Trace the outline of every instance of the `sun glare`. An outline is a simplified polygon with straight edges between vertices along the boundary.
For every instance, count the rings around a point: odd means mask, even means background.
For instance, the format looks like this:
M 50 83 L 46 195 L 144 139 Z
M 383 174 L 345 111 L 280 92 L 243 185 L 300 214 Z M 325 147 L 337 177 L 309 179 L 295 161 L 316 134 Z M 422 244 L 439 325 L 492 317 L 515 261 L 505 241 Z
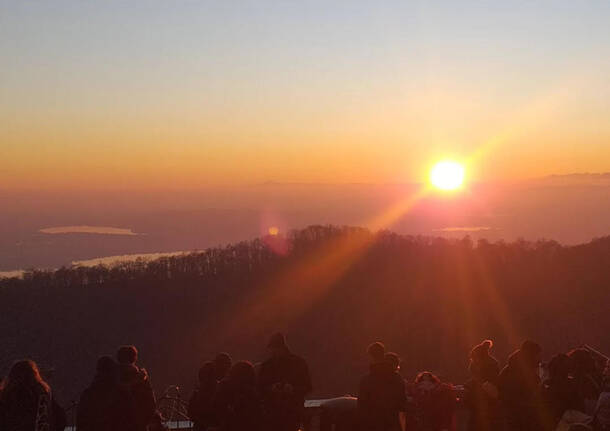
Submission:
M 458 188 L 463 184 L 465 172 L 463 165 L 455 161 L 445 160 L 446 161 L 441 161 L 435 164 L 430 173 L 430 180 L 433 186 L 442 190 L 454 190 Z

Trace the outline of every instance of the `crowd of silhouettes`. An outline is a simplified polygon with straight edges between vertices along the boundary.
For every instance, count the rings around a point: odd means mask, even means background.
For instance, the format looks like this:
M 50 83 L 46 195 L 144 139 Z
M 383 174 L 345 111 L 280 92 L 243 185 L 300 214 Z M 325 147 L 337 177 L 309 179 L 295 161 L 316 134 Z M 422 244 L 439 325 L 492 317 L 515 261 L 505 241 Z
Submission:
M 451 431 L 457 428 L 456 411 L 461 404 L 468 413 L 467 428 L 471 431 L 529 431 L 610 430 L 610 385 L 608 366 L 608 358 L 589 348 L 581 348 L 555 355 L 546 365 L 541 362 L 542 349 L 537 343 L 527 340 L 510 356 L 503 369 L 491 353 L 493 345 L 492 340 L 485 340 L 471 349 L 469 368 L 470 378 L 464 386 L 456 386 L 442 381 L 430 371 L 419 372 L 413 381 L 404 380 L 400 374 L 400 357 L 394 352 L 386 352 L 383 343 L 375 342 L 368 347 L 370 371 L 361 379 L 357 401 L 357 428 L 362 430 L 383 431 L 405 430 L 428 431 Z
M 111 356 L 103 356 L 97 361 L 96 373 L 91 384 L 82 394 L 78 405 L 77 418 L 77 429 L 84 431 L 122 430 L 145 431 L 154 423 L 156 411 L 156 404 L 154 392 L 147 371 L 137 366 L 138 352 L 134 346 L 122 346 L 117 350 L 116 361 Z
M 473 348 L 470 355 L 470 372 L 471 378 L 465 386 L 464 401 L 470 411 L 470 431 L 485 431 L 503 429 L 510 431 L 539 431 L 591 429 L 610 430 L 610 403 L 607 395 L 608 385 L 608 358 L 589 348 L 580 348 L 553 356 L 547 364 L 541 363 L 542 349 L 539 344 L 528 340 L 509 356 L 506 366 L 501 369 L 498 362 L 491 354 L 493 343 L 488 339 Z
M 610 387 L 608 358 L 587 346 L 553 356 L 548 363 L 542 363 L 542 346 L 532 341 L 526 341 L 511 355 L 503 369 L 492 354 L 493 342 L 486 339 L 472 349 L 469 356 L 469 379 L 463 387 L 444 382 L 430 371 L 421 371 L 411 382 L 401 375 L 401 360 L 398 354 L 387 351 L 382 342 L 371 343 L 367 350 L 370 361 L 368 373 L 360 379 L 357 398 L 343 397 L 324 403 L 332 420 L 313 422 L 305 414 L 305 397 L 313 389 L 306 360 L 290 352 L 283 334 L 277 333 L 270 338 L 268 359 L 255 365 L 245 360 L 233 362 L 229 354 L 220 352 L 213 360 L 203 363 L 198 374 L 198 383 L 188 403 L 188 413 L 195 431 L 296 431 L 300 429 L 347 431 L 455 431 L 457 426 L 456 413 L 460 404 L 468 414 L 468 430 L 473 431 L 545 431 L 610 430 Z M 78 431 L 153 431 L 165 429 L 164 419 L 157 409 L 155 396 L 147 370 L 138 366 L 138 350 L 133 346 L 120 346 L 115 357 L 103 356 L 98 359 L 92 383 L 82 392 L 78 405 L 76 425 Z M 55 400 L 49 384 L 44 381 L 36 364 L 29 359 L 15 362 L 0 386 L 0 431 L 60 431 L 66 427 L 66 413 Z M 341 414 L 330 415 L 332 409 L 339 410 Z
M 304 360 L 290 351 L 283 334 L 277 333 L 272 336 L 268 345 L 270 356 L 267 360 L 255 366 L 250 361 L 239 361 L 234 364 L 226 353 L 219 354 L 214 361 L 205 362 L 199 372 L 199 383 L 190 400 L 188 410 L 196 431 L 215 429 L 223 431 L 260 430 L 297 431 L 302 423 L 305 397 L 312 389 L 308 367 Z
M 386 352 L 384 344 L 376 341 L 367 348 L 370 359 L 370 365 L 369 372 L 360 380 L 357 402 L 357 427 L 362 430 L 383 431 L 390 431 L 403 429 L 424 431 L 449 430 L 454 426 L 454 415 L 457 399 L 453 385 L 441 382 L 439 378 L 429 371 L 420 372 L 413 381 L 409 382 L 400 375 L 400 365 L 401 361 L 399 355 L 393 352 Z

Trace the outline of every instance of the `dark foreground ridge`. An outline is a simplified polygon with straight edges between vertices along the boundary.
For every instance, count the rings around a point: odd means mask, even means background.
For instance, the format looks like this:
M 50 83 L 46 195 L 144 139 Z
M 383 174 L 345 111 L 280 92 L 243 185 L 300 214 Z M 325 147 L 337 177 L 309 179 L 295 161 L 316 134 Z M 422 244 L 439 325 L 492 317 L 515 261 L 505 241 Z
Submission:
M 379 338 L 401 354 L 403 376 L 413 379 L 419 370 L 430 369 L 445 381 L 464 382 L 468 377 L 464 360 L 473 345 L 486 338 L 495 339 L 497 357 L 506 357 L 524 338 L 538 339 L 546 352 L 565 351 L 584 342 L 609 352 L 610 317 L 606 311 L 610 281 L 610 236 L 570 248 L 551 241 L 509 243 L 401 236 L 390 232 L 373 233 L 359 228 L 313 226 L 287 235 L 268 237 L 193 254 L 162 258 L 152 262 L 125 262 L 114 267 L 64 268 L 54 271 L 29 271 L 23 279 L 0 280 L 0 375 L 6 375 L 14 358 L 31 357 L 51 379 L 57 399 L 65 404 L 77 399 L 81 390 L 89 384 L 92 365 L 98 357 L 123 344 L 137 344 L 156 391 L 174 383 L 190 391 L 202 358 L 213 357 L 218 350 L 229 350 L 233 357 L 260 361 L 265 356 L 259 341 L 278 328 L 289 334 L 296 352 L 305 352 L 315 384 L 311 397 L 329 397 L 358 391 L 356 376 L 365 374 L 362 345 Z

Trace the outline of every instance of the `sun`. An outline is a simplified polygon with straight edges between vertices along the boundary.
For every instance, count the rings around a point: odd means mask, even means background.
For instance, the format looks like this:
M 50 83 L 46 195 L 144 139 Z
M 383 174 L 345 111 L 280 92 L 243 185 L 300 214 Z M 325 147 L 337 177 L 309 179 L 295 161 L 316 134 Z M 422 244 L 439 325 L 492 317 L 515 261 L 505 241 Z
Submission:
M 454 190 L 459 188 L 463 184 L 465 173 L 464 166 L 459 162 L 448 160 L 444 160 L 435 164 L 430 172 L 430 181 L 434 187 L 443 190 Z

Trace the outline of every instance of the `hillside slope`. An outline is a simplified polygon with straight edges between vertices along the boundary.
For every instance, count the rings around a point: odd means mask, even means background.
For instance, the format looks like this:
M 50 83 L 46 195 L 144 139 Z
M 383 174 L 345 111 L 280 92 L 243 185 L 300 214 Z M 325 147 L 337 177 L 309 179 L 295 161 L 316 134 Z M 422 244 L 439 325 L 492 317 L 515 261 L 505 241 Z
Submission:
M 152 262 L 123 263 L 115 267 L 78 268 L 28 272 L 23 280 L 0 280 L 0 375 L 5 374 L 14 358 L 31 357 L 45 369 L 54 368 L 52 383 L 64 403 L 77 397 L 90 380 L 97 356 L 114 352 L 119 344 L 132 343 L 140 348 L 142 364 L 150 370 L 157 391 L 171 383 L 179 384 L 188 392 L 193 385 L 199 364 L 219 351 L 227 351 L 236 359 L 263 360 L 268 335 L 275 330 L 286 331 L 291 348 L 309 360 L 317 396 L 355 392 L 359 375 L 366 371 L 365 345 L 379 338 L 404 358 L 403 371 L 408 376 L 422 369 L 431 369 L 457 382 L 466 378 L 467 354 L 471 346 L 487 336 L 496 340 L 496 354 L 501 361 L 524 337 L 536 339 L 544 348 L 545 357 L 585 342 L 610 352 L 610 316 L 607 312 L 610 295 L 610 236 L 580 246 L 564 247 L 551 241 L 510 243 L 417 237 L 400 236 L 390 232 L 371 233 L 365 229 L 313 226 L 282 237 L 268 237 L 190 255 L 166 257 Z

